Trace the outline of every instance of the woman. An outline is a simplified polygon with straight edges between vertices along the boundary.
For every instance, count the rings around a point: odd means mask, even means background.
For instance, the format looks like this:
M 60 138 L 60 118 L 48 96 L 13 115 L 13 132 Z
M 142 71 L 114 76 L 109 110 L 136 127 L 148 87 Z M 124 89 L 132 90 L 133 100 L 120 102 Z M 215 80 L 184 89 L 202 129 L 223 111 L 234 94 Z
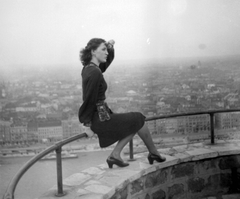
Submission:
M 88 43 L 86 47 L 80 51 L 80 59 L 83 65 L 82 74 L 82 80 L 83 102 L 79 110 L 79 114 L 78 114 L 80 122 L 84 124 L 87 135 L 92 136 L 94 131 L 98 136 L 100 147 L 107 147 L 116 142 L 118 142 L 110 155 L 106 160 L 110 169 L 114 164 L 120 167 L 128 166 L 129 164 L 123 161 L 120 155 L 123 148 L 133 137 L 137 133 L 144 142 L 149 151 L 148 160 L 151 165 L 154 161 L 161 162 L 165 161 L 166 158 L 160 156 L 153 142 L 149 131 L 145 122 L 145 117 L 140 112 L 118 113 L 113 113 L 104 101 L 106 98 L 105 93 L 107 89 L 107 85 L 105 81 L 102 73 L 104 73 L 114 59 L 114 50 L 113 46 L 115 42 L 111 40 L 108 42 L 99 38 L 93 38 Z

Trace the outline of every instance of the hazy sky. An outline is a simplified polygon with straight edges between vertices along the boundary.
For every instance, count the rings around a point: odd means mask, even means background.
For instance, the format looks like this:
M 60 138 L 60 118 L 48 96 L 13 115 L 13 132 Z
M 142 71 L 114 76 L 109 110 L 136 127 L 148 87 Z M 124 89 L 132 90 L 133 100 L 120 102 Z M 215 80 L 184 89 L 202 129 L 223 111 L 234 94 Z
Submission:
M 116 52 L 116 56 L 115 60 L 158 58 L 171 57 L 237 54 L 240 52 L 240 0 L 0 0 L 0 66 L 5 66 L 11 64 L 29 64 L 33 65 L 50 64 L 71 64 L 80 63 L 79 58 L 79 51 L 92 37 L 100 37 L 108 40 L 113 39 L 117 42 L 115 46 Z

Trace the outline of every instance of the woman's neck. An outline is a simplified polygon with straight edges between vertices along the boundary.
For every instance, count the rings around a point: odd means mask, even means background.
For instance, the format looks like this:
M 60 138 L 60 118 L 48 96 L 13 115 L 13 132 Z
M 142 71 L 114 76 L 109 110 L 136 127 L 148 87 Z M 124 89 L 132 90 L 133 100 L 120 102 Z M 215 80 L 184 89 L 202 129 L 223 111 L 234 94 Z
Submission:
M 95 59 L 92 59 L 91 62 L 98 66 L 101 64 Z

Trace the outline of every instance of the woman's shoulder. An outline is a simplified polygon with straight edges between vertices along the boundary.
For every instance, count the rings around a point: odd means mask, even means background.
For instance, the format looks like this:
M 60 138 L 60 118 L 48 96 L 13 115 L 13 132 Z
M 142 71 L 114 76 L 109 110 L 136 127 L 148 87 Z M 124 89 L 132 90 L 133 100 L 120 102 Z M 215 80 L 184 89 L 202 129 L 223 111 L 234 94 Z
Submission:
M 82 75 L 93 75 L 97 76 L 102 75 L 102 73 L 100 69 L 101 68 L 99 68 L 95 65 L 90 63 L 89 65 L 84 66 L 83 70 L 82 71 Z

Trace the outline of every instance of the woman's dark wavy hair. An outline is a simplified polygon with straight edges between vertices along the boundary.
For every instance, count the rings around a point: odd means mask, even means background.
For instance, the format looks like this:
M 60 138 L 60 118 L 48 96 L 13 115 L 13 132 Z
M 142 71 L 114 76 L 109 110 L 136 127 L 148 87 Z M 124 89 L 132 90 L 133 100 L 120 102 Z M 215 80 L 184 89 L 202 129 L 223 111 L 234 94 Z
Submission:
M 90 62 L 92 58 L 91 50 L 92 52 L 92 50 L 96 50 L 102 43 L 106 43 L 107 42 L 103 39 L 99 38 L 94 38 L 92 39 L 88 42 L 86 47 L 82 49 L 81 48 L 80 55 L 79 54 L 80 58 L 80 59 L 83 65 L 84 66 L 88 65 Z

